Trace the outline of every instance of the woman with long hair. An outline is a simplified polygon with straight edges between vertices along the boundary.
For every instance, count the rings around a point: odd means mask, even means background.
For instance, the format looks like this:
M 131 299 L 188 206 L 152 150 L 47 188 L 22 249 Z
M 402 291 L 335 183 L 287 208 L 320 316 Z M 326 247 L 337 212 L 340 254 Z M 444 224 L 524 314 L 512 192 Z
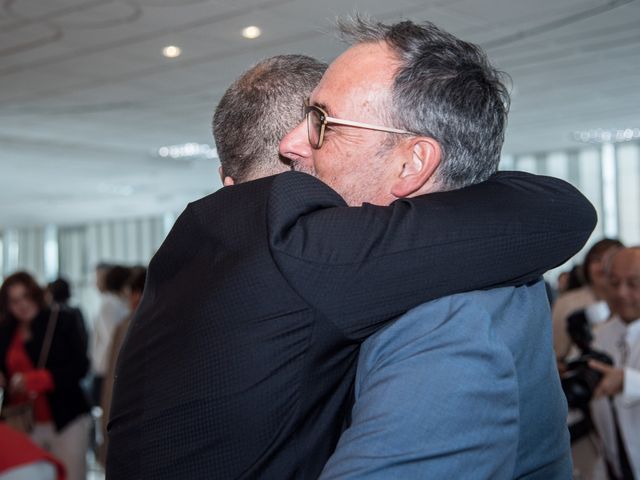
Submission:
M 83 339 L 75 318 L 66 311 L 47 308 L 43 291 L 32 276 L 25 272 L 18 272 L 8 276 L 0 288 L 0 387 L 5 388 L 5 401 L 14 406 L 28 405 L 32 408 L 34 424 L 29 433 L 33 441 L 50 452 L 64 463 L 69 480 L 84 479 L 86 474 L 85 457 L 88 446 L 89 406 L 80 386 L 80 382 L 87 372 L 89 364 Z

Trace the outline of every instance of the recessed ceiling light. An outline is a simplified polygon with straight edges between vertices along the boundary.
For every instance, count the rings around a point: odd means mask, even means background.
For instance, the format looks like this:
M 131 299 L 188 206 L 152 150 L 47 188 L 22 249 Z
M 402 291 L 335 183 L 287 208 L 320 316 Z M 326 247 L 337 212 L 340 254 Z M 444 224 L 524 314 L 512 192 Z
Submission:
M 162 52 L 165 57 L 168 58 L 175 58 L 181 55 L 181 48 L 174 45 L 170 45 L 165 47 L 164 47 Z
M 255 26 L 248 26 L 242 30 L 242 36 L 245 38 L 250 39 L 254 39 L 260 36 L 261 34 L 261 30 L 259 27 Z

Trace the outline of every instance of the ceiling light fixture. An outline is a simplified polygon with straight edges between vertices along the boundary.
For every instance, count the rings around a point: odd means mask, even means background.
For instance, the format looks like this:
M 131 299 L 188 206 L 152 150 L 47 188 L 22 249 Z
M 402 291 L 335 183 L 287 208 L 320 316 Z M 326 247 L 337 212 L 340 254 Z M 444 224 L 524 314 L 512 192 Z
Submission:
M 180 47 L 173 45 L 169 45 L 165 47 L 164 47 L 162 51 L 163 55 L 167 58 L 175 58 L 179 56 L 180 56 L 182 51 Z
M 259 27 L 255 26 L 252 25 L 247 27 L 242 30 L 242 36 L 247 39 L 253 39 L 258 38 L 261 34 L 261 30 Z
M 640 128 L 612 129 L 599 129 L 576 131 L 571 134 L 572 139 L 579 142 L 592 144 L 611 143 L 618 143 L 631 141 L 640 139 Z
M 201 158 L 204 159 L 217 159 L 217 149 L 209 145 L 190 142 L 188 143 L 177 145 L 163 146 L 158 149 L 156 153 L 159 157 L 180 160 L 188 160 Z

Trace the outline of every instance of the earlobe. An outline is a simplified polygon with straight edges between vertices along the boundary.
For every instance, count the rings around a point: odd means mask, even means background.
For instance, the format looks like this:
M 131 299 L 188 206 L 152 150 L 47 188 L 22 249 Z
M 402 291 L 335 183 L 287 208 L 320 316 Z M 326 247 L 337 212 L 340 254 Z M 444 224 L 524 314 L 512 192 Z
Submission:
M 406 160 L 402 165 L 402 169 L 391 191 L 394 196 L 398 198 L 404 198 L 429 191 L 434 182 L 433 177 L 435 172 L 441 161 L 441 148 L 437 141 L 428 137 L 417 137 L 407 145 L 404 153 Z
M 221 180 L 223 184 L 223 186 L 230 186 L 235 185 L 235 180 L 230 176 L 226 176 L 222 166 L 218 167 L 218 172 Z

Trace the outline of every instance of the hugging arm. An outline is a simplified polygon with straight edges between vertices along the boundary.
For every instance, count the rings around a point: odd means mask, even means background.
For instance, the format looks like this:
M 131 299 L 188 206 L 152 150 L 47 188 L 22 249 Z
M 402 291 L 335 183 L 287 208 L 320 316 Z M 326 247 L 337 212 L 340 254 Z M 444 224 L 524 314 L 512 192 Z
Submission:
M 267 209 L 272 254 L 278 266 L 293 287 L 311 305 L 337 324 L 352 339 L 362 339 L 381 327 L 385 322 L 424 302 L 443 296 L 466 291 L 527 283 L 571 257 L 585 244 L 596 223 L 596 214 L 588 200 L 570 184 L 558 179 L 519 172 L 499 172 L 485 182 L 458 190 L 399 200 L 386 207 L 367 205 L 356 208 L 347 206 L 341 198 L 327 186 L 307 175 L 291 172 L 278 176 L 272 186 Z

